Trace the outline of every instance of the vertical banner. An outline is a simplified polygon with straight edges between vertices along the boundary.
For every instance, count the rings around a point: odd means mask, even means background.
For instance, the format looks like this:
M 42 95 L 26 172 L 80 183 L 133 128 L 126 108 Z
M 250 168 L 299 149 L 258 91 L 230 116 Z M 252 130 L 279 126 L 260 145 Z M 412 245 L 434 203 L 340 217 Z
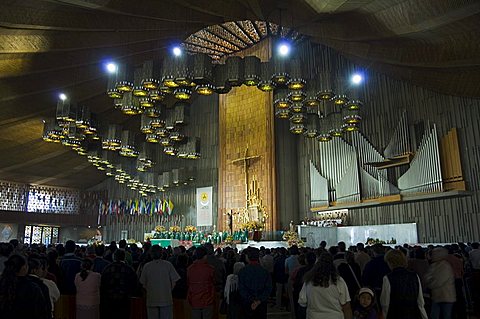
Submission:
M 197 226 L 213 226 L 212 220 L 213 222 L 212 213 L 212 197 L 213 187 L 207 187 L 197 188 L 196 193 L 196 199 L 197 221 Z

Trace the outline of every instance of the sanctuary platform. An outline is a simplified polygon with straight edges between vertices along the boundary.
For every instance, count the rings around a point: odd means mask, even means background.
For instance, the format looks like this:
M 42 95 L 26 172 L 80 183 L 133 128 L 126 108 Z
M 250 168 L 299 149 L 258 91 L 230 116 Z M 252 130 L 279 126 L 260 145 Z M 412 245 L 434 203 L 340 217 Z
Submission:
M 276 248 L 283 247 L 288 248 L 288 246 L 286 241 L 249 241 L 248 243 L 236 244 L 236 248 L 240 251 L 248 247 L 254 247 L 259 248 L 263 246 L 263 247 L 273 249 L 271 248 Z

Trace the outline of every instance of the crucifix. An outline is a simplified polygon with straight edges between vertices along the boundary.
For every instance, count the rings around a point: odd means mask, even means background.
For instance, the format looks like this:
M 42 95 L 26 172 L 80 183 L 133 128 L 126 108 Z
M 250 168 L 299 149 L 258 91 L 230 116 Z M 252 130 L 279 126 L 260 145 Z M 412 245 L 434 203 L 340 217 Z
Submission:
M 233 164 L 237 164 L 239 163 L 243 164 L 245 179 L 245 203 L 247 209 L 248 207 L 248 170 L 249 162 L 250 160 L 254 160 L 259 158 L 262 157 L 258 155 L 254 156 L 248 156 L 248 144 L 247 146 L 243 157 L 236 159 L 232 161 Z

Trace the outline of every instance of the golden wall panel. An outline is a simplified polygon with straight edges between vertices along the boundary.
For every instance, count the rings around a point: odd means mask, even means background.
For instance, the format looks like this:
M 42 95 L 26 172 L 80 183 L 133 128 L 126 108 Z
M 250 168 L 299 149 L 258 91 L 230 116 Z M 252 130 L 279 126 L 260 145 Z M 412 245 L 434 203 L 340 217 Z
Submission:
M 272 94 L 263 92 L 254 87 L 241 86 L 233 88 L 227 95 L 220 95 L 219 102 L 219 146 L 220 152 L 219 159 L 219 198 L 218 221 L 219 229 L 226 229 L 224 214 L 231 209 L 246 207 L 246 197 L 245 170 L 242 161 L 234 163 L 234 161 L 244 157 L 246 148 L 248 147 L 247 156 L 259 156 L 259 158 L 250 160 L 248 166 L 248 183 L 255 179 L 260 190 L 260 195 L 268 215 L 267 224 L 267 230 L 275 229 L 276 220 L 275 213 L 275 173 L 274 130 Z M 263 59 L 270 50 L 270 44 L 267 40 L 250 49 L 241 55 L 256 55 Z

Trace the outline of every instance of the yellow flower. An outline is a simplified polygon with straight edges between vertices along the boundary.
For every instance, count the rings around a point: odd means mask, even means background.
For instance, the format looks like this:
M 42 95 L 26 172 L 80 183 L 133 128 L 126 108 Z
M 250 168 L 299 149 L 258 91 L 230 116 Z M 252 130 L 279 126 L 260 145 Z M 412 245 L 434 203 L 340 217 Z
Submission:
M 155 232 L 163 232 L 165 231 L 165 227 L 162 225 L 157 225 L 155 228 Z
M 191 232 L 189 233 L 195 232 L 197 231 L 196 227 L 192 225 L 187 225 L 185 228 L 185 232 Z
M 174 226 L 170 226 L 169 230 L 171 231 L 169 232 L 180 232 L 180 230 L 181 230 L 179 226 L 175 225 Z

